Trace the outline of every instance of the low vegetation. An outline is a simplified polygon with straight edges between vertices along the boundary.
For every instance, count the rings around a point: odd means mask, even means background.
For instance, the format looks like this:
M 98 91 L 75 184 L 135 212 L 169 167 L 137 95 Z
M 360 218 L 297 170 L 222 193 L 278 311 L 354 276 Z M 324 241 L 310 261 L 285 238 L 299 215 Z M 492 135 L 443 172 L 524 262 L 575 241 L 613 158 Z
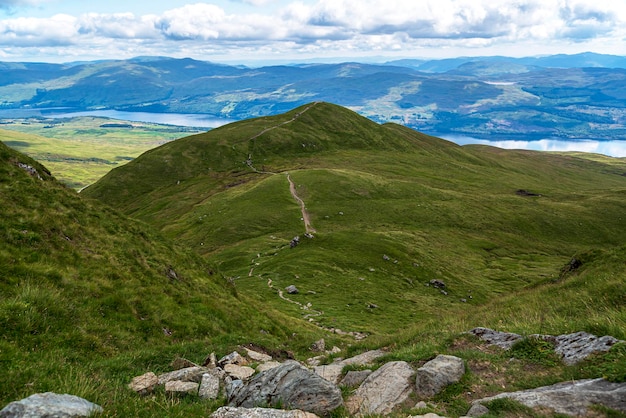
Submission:
M 125 387 L 133 376 L 149 371 L 164 371 L 176 355 L 201 363 L 212 350 L 223 355 L 245 342 L 290 351 L 301 361 L 312 355 L 307 347 L 321 337 L 347 355 L 385 346 L 390 353 L 379 361 L 404 360 L 418 366 L 440 353 L 463 357 L 470 373 L 431 401 L 426 410 L 409 409 L 402 413 L 433 412 L 452 417 L 465 415 L 472 400 L 507 390 L 524 389 L 571 379 L 603 376 L 614 381 L 626 381 L 625 344 L 573 366 L 564 366 L 541 340 L 525 339 L 510 352 L 487 346 L 465 333 L 478 325 L 526 335 L 538 333 L 555 335 L 580 331 L 626 339 L 625 229 L 623 203 L 626 186 L 623 160 L 503 150 L 480 146 L 462 147 L 394 125 L 377 125 L 345 109 L 319 102 L 282 115 L 241 122 L 163 145 L 114 170 L 79 195 L 52 178 L 39 163 L 6 147 L 0 146 L 0 267 L 0 360 L 9 375 L 0 386 L 0 400 L 4 403 L 44 390 L 73 393 L 103 405 L 106 416 L 201 416 L 225 402 L 204 403 L 189 399 L 169 399 L 161 392 L 146 398 L 135 397 Z M 491 406 L 493 416 L 551 416 L 500 400 Z M 296 184 L 297 195 L 304 201 L 316 233 L 306 238 L 299 205 L 290 193 L 287 172 Z M 368 334 L 364 341 L 332 332 L 336 328 Z M 277 293 L 293 283 L 299 290 L 298 294 Z M 42 179 L 19 166 L 18 162 L 33 167 Z M 289 243 L 298 234 L 299 245 Z M 609 417 L 614 411 L 598 411 Z

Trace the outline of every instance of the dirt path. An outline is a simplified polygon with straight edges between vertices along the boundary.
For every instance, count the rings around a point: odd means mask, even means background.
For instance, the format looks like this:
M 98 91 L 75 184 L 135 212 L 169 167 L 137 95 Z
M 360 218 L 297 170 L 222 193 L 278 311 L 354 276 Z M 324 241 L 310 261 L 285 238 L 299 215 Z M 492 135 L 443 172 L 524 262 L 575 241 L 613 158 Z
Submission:
M 287 174 L 287 177 L 289 184 L 290 191 L 293 198 L 299 203 L 301 209 L 302 217 L 304 222 L 305 228 L 306 233 L 312 234 L 316 232 L 315 228 L 313 228 L 310 222 L 310 218 L 304 202 L 297 194 L 296 187 L 289 174 Z

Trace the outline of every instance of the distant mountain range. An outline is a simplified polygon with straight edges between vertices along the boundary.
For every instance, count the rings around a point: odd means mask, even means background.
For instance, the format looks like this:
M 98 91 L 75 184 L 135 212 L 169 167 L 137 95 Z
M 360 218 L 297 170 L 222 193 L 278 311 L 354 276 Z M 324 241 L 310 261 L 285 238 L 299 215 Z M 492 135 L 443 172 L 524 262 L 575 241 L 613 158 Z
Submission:
M 62 64 L 30 63 L 0 63 L 0 109 L 47 108 L 63 107 L 76 110 L 107 109 L 154 112 L 197 113 L 236 120 L 278 114 L 313 101 L 328 101 L 347 107 L 377 122 L 394 121 L 427 133 L 462 135 L 491 139 L 588 138 L 604 140 L 626 138 L 626 57 L 585 53 L 586 54 L 522 58 L 496 57 L 460 58 L 437 60 L 401 60 L 380 64 L 349 63 L 333 64 L 299 64 L 253 68 L 225 65 L 202 61 L 161 57 L 140 57 L 127 60 L 86 62 Z

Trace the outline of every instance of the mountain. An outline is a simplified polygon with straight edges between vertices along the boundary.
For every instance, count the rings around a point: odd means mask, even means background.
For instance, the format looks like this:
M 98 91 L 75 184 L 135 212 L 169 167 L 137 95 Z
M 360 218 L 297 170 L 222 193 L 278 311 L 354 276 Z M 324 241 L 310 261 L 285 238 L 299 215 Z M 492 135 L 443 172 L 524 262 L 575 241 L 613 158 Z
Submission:
M 290 344 L 289 349 L 307 349 L 320 333 L 306 324 L 287 318 L 267 307 L 258 306 L 236 291 L 211 263 L 192 252 L 172 243 L 146 225 L 128 218 L 95 201 L 84 199 L 55 180 L 44 166 L 0 143 L 0 322 L 0 360 L 5 378 L 0 385 L 0 405 L 38 392 L 55 391 L 72 393 L 107 402 L 110 416 L 141 416 L 127 407 L 138 402 L 125 391 L 128 380 L 150 368 L 163 371 L 175 356 L 187 355 L 199 361 L 213 350 L 225 353 L 234 346 L 252 341 L 278 349 L 290 340 L 294 331 L 303 337 L 302 342 Z M 142 405 L 144 417 L 159 413 Z
M 624 126 L 626 71 L 625 57 L 589 54 L 521 58 L 495 57 L 459 58 L 440 60 L 402 60 L 381 64 L 348 62 L 337 64 L 301 64 L 252 68 L 224 65 L 203 61 L 162 57 L 143 57 L 125 60 L 62 64 L 1 63 L 4 73 L 0 88 L 0 109 L 45 109 L 61 107 L 71 110 L 106 109 L 155 112 L 197 113 L 238 120 L 283 113 L 293 108 L 315 100 L 337 103 L 381 123 L 391 121 L 426 132 L 502 139 L 521 138 L 528 140 L 554 137 L 569 140 L 588 138 L 606 140 L 623 137 L 626 133 Z
M 301 291 L 296 301 L 319 312 L 314 320 L 321 325 L 382 336 L 391 335 L 410 323 L 444 315 L 463 315 L 498 297 L 558 280 L 561 268 L 580 252 L 612 250 L 622 245 L 626 227 L 624 223 L 623 197 L 626 190 L 626 168 L 622 159 L 593 160 L 580 157 L 524 151 L 506 151 L 484 146 L 461 146 L 394 124 L 379 125 L 347 109 L 317 101 L 280 115 L 242 121 L 163 145 L 114 170 L 83 192 L 160 229 L 164 234 L 212 259 L 227 276 L 236 277 L 237 289 L 298 317 L 310 315 L 275 297 L 268 281 L 278 288 L 296 285 Z M 306 208 L 315 238 L 305 238 L 304 214 L 290 191 L 290 181 Z M 428 284 L 434 279 L 445 283 L 446 295 Z M 299 245 L 290 249 L 290 240 L 300 235 Z

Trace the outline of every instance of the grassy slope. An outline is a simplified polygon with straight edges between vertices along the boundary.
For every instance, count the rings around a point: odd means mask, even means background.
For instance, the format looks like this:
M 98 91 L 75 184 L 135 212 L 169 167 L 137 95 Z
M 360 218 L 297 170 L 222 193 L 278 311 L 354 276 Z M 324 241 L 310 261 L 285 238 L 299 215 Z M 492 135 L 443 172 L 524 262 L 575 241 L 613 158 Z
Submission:
M 238 292 L 202 258 L 171 243 L 145 225 L 127 218 L 93 201 L 84 199 L 52 178 L 40 164 L 0 143 L 0 363 L 5 377 L 0 384 L 0 405 L 37 392 L 53 391 L 73 393 L 103 404 L 109 416 L 153 416 L 163 413 L 169 416 L 186 416 L 193 412 L 206 411 L 207 405 L 170 402 L 162 395 L 144 400 L 131 395 L 125 388 L 131 377 L 149 370 L 164 371 L 175 355 L 183 355 L 200 363 L 211 350 L 222 355 L 239 343 L 254 342 L 271 347 L 303 351 L 319 336 L 317 330 L 287 318 L 268 307 L 257 306 Z M 18 162 L 30 165 L 42 176 L 42 181 L 17 166 Z M 177 278 L 167 274 L 171 269 L 175 271 Z
M 623 204 L 626 181 L 620 166 L 569 156 L 523 151 L 507 151 L 481 146 L 462 147 L 391 124 L 380 126 L 340 107 L 322 103 L 307 109 L 303 107 L 279 116 L 240 122 L 153 149 L 85 191 L 161 228 L 163 232 L 209 256 L 227 276 L 236 277 L 237 289 L 293 315 L 302 316 L 296 306 L 278 299 L 267 285 L 269 279 L 278 288 L 295 283 L 302 291 L 294 299 L 324 313 L 317 318 L 322 325 L 392 336 L 409 324 L 435 317 L 473 315 L 495 298 L 542 285 L 558 277 L 561 268 L 578 252 L 619 246 L 626 233 Z M 285 173 L 290 173 L 318 231 L 314 240 L 304 239 L 296 249 L 289 249 L 288 242 L 294 236 L 304 232 L 297 203 L 290 197 Z M 445 281 L 449 295 L 424 285 L 434 278 Z M 551 333 L 571 330 L 567 323 L 555 321 Z M 278 174 L 256 174 L 244 163 L 249 158 L 256 169 Z M 611 329 L 625 329 L 624 317 L 616 314 L 617 326 Z M 593 329 L 592 320 L 582 320 L 578 327 Z M 542 196 L 518 196 L 519 188 Z M 277 127 L 258 137 L 254 136 L 270 127 Z

